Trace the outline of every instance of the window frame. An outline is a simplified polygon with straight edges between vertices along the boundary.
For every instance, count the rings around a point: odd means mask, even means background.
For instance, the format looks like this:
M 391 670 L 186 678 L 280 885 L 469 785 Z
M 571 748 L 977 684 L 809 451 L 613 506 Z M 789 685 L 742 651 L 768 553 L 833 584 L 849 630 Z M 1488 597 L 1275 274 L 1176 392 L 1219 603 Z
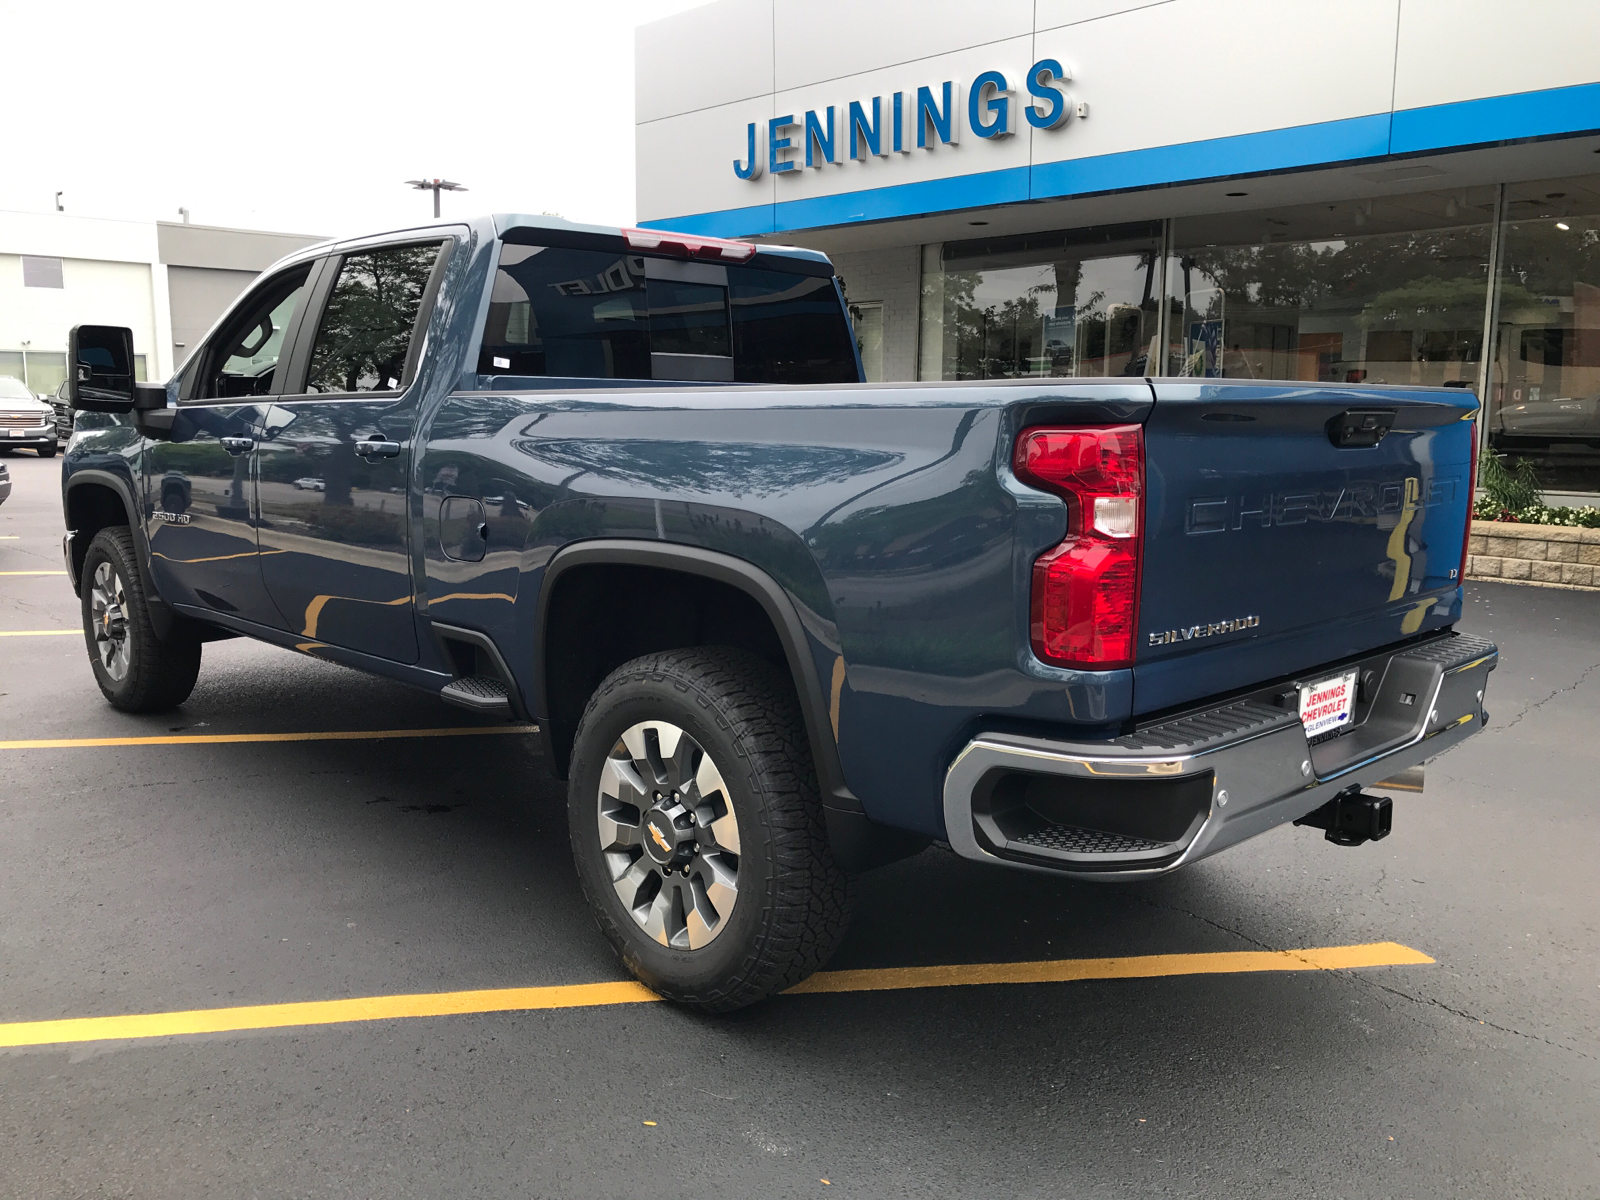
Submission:
M 323 400 L 379 399 L 400 397 L 412 386 L 420 361 L 421 351 L 448 265 L 459 238 L 449 233 L 371 242 L 347 247 L 319 258 L 308 296 L 297 325 L 285 377 L 274 382 L 284 384 L 279 396 Z M 347 258 L 393 249 L 427 245 L 440 247 L 423 292 L 412 330 L 399 388 L 357 392 L 306 392 L 305 386 L 317 334 L 328 303 Z

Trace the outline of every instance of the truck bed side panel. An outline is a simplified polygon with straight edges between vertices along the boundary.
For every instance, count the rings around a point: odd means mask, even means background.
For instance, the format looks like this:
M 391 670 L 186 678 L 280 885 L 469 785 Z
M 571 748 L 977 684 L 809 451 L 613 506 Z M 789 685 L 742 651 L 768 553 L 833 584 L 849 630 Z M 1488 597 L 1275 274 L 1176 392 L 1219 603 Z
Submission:
M 1040 666 L 1027 651 L 1026 567 L 1065 527 L 1061 502 L 1032 493 L 1020 546 L 1017 487 L 1005 468 L 1018 389 L 1006 386 L 885 387 L 838 385 L 806 388 L 704 388 L 518 393 L 458 393 L 448 398 L 433 423 L 422 472 L 432 506 L 443 492 L 478 497 L 503 522 L 523 512 L 527 523 L 514 602 L 493 537 L 481 570 L 428 553 L 428 588 L 433 618 L 495 629 L 528 696 L 538 653 L 531 636 L 542 568 L 562 546 L 588 538 L 642 538 L 693 546 L 737 556 L 762 568 L 787 590 L 807 631 L 818 677 L 830 691 L 830 717 L 848 784 L 875 820 L 940 836 L 939 783 L 949 758 L 980 719 L 1106 729 L 1127 716 L 1130 672 L 1073 673 Z M 1102 387 L 1116 398 L 1114 418 L 1138 420 L 1150 409 L 1143 384 Z M 1079 390 L 1086 420 L 1107 419 L 1104 403 Z M 1075 402 L 1071 394 L 1055 397 L 1060 412 Z

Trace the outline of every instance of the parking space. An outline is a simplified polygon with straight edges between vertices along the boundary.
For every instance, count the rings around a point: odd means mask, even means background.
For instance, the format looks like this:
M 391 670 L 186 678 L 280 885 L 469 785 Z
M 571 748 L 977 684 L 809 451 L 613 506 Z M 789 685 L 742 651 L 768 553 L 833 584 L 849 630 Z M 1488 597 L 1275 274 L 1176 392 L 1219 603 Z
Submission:
M 0 1133 L 0 1195 L 213 1196 L 910 1196 L 1591 1196 L 1600 1194 L 1600 954 L 1595 946 L 1600 597 L 1568 591 L 1473 585 L 1464 627 L 1501 643 L 1487 731 L 1428 767 L 1424 792 L 1397 796 L 1394 836 L 1356 850 L 1331 847 L 1313 830 L 1283 828 L 1172 878 L 1100 887 L 978 867 L 938 848 L 861 878 L 854 928 L 821 986 L 724 1018 L 705 1018 L 619 991 L 565 992 L 550 1008 L 477 1002 L 302 1015 L 304 1022 L 240 1019 L 230 1031 L 186 1034 L 113 1025 L 24 1047 L 19 1023 L 327 1001 L 615 984 L 626 979 L 586 912 L 569 858 L 563 797 L 528 733 L 487 726 L 428 697 L 302 656 L 238 640 L 207 645 L 199 687 L 181 711 L 131 719 L 104 705 L 85 662 L 74 595 L 59 568 L 59 463 L 15 455 L 13 496 L 0 510 L 0 635 L 0 693 L 0 976 Z M 1387 953 L 1290 963 L 1232 957 L 1377 944 Z M 203 738 L 366 732 L 414 735 L 237 742 Z

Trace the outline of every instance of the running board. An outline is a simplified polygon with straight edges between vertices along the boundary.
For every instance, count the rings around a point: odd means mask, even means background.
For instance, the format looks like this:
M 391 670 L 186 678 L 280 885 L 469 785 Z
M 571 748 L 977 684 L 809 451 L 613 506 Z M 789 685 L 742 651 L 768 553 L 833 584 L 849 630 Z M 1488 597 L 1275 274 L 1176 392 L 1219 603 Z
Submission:
M 468 676 L 455 679 L 441 689 L 439 697 L 449 703 L 484 714 L 511 715 L 512 707 L 507 685 L 500 680 L 486 676 Z

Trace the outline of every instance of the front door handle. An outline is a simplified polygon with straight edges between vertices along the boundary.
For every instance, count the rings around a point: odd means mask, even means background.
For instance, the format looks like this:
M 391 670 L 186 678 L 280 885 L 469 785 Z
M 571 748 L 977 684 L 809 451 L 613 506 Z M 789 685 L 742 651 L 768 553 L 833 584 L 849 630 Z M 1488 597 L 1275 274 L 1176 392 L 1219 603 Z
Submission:
M 255 440 L 250 437 L 225 436 L 220 439 L 222 446 L 230 455 L 235 457 L 253 450 L 255 446 Z
M 370 462 L 380 459 L 398 457 L 401 447 L 399 443 L 391 441 L 375 440 L 362 440 L 355 443 L 355 451 L 357 455 Z

